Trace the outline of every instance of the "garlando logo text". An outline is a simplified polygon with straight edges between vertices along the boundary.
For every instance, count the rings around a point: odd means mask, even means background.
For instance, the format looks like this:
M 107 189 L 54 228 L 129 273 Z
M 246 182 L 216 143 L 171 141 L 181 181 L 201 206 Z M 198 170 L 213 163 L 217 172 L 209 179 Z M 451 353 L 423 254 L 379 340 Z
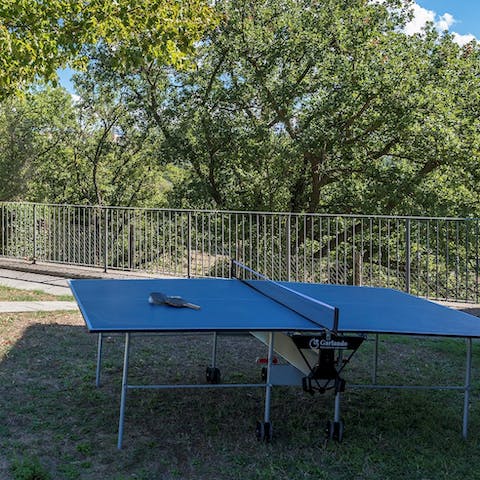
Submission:
M 318 350 L 320 348 L 331 348 L 329 349 L 338 348 L 342 349 L 348 348 L 348 342 L 341 340 L 329 340 L 316 338 L 312 338 L 309 343 L 309 347 L 314 350 Z

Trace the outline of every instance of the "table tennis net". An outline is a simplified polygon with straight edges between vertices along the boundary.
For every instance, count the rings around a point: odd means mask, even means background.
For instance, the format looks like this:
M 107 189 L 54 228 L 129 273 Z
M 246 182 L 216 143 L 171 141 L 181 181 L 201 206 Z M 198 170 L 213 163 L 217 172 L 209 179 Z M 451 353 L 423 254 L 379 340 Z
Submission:
M 306 318 L 317 326 L 320 326 L 328 330 L 335 332 L 338 328 L 338 322 L 339 312 L 338 308 L 303 294 L 287 286 L 274 281 L 262 274 L 234 260 L 233 259 L 231 267 L 231 277 L 235 278 L 258 292 L 300 315 Z

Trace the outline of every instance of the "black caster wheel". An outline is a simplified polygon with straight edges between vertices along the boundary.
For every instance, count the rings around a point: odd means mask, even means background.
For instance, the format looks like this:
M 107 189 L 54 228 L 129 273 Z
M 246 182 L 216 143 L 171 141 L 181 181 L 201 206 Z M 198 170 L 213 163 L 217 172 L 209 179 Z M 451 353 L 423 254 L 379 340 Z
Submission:
M 207 367 L 206 370 L 206 379 L 207 383 L 218 384 L 219 384 L 221 380 L 221 376 L 220 371 L 218 368 L 214 367 Z
M 270 422 L 263 422 L 257 421 L 255 433 L 258 441 L 271 442 L 271 441 L 273 437 L 273 430 L 272 426 Z
M 328 421 L 326 426 L 325 433 L 326 441 L 333 440 L 338 442 L 342 442 L 344 434 L 344 424 L 343 420 L 336 422 L 332 421 Z

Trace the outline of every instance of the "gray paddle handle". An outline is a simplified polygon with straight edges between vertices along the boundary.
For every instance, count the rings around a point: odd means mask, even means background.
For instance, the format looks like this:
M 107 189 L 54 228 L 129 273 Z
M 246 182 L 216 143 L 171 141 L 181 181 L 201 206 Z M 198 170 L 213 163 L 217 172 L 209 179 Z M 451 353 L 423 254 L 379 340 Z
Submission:
M 182 306 L 186 307 L 196 310 L 200 310 L 201 307 L 198 305 L 190 303 L 186 303 Z

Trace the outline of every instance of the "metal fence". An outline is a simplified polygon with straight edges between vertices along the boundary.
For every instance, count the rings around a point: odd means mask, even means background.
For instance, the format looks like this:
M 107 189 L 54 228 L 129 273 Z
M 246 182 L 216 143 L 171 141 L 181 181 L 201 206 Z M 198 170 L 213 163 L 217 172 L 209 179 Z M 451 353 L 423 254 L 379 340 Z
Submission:
M 183 276 L 206 276 L 229 277 L 229 258 L 235 258 L 276 280 L 379 286 L 391 287 L 427 297 L 472 302 L 479 302 L 479 219 L 310 214 L 152 209 L 19 203 L 0 203 L 0 256 L 38 261 L 101 267 L 105 269 L 135 270 Z

